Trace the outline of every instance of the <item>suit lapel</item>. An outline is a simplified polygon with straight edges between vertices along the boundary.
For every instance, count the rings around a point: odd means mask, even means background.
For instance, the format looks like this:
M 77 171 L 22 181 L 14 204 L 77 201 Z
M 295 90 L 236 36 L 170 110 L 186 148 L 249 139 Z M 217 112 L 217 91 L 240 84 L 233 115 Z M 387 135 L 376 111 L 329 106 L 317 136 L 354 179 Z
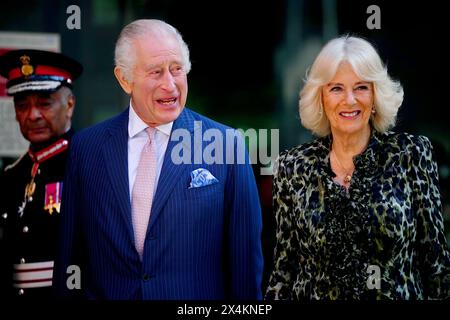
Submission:
M 111 122 L 109 129 L 110 136 L 105 142 L 103 146 L 103 153 L 105 161 L 105 165 L 111 182 L 111 187 L 114 192 L 117 205 L 121 214 L 126 222 L 127 228 L 132 240 L 134 238 L 131 217 L 131 207 L 129 195 L 128 162 L 128 123 L 129 109 L 127 108 L 124 112 Z
M 149 225 L 147 231 L 148 232 L 152 227 L 163 208 L 176 183 L 180 181 L 180 177 L 183 175 L 184 171 L 188 170 L 191 166 L 183 164 L 175 165 L 172 161 L 171 156 L 172 150 L 176 144 L 180 143 L 180 141 L 171 141 L 172 133 L 177 129 L 185 129 L 189 131 L 191 136 L 191 142 L 193 140 L 194 120 L 190 111 L 185 108 L 173 125 L 171 134 L 167 148 L 165 153 L 164 160 L 155 195 L 153 201 Z M 189 148 L 194 144 L 192 142 Z

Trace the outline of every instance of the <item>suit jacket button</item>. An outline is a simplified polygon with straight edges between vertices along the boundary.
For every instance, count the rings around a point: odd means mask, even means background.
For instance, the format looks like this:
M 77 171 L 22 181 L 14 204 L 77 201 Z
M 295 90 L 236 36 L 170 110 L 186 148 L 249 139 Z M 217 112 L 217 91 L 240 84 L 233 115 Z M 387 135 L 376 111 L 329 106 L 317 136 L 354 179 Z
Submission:
M 150 280 L 151 276 L 147 274 L 144 274 L 142 278 L 144 280 L 142 281 L 146 281 Z
M 2 217 L 3 219 L 7 219 L 8 215 L 6 212 L 2 214 Z
M 23 258 L 20 259 L 20 264 L 24 264 L 25 263 L 25 259 Z
M 29 231 L 29 228 L 26 226 L 23 227 L 23 232 L 26 233 Z
M 24 294 L 24 290 L 22 289 L 21 288 L 18 292 L 19 295 L 23 295 Z

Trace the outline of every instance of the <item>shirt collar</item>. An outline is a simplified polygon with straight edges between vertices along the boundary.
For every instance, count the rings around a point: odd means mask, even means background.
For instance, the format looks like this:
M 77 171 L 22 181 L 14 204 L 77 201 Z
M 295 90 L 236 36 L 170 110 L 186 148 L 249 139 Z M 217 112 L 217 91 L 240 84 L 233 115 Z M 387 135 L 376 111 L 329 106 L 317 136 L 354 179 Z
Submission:
M 129 137 L 130 138 L 132 138 L 148 127 L 149 127 L 136 113 L 132 106 L 132 103 L 130 99 L 128 131 Z M 169 136 L 171 132 L 173 124 L 173 121 L 168 123 L 160 125 L 155 127 L 158 131 L 163 133 L 164 135 Z

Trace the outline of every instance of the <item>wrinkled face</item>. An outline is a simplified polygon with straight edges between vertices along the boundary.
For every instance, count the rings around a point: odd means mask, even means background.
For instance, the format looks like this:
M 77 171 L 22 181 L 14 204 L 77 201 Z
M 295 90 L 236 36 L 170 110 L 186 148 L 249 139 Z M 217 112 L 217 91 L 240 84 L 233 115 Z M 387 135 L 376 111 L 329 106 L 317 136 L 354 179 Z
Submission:
M 32 143 L 42 143 L 52 138 L 60 136 L 66 132 L 71 127 L 71 119 L 75 103 L 74 97 L 68 88 L 63 87 L 53 93 L 28 93 L 18 94 L 14 96 L 14 102 L 16 115 L 16 119 L 19 124 L 23 137 Z
M 183 62 L 180 45 L 174 36 L 165 35 L 167 36 L 152 36 L 142 37 L 134 40 L 134 46 L 136 57 L 135 64 L 132 74 L 132 79 L 127 79 L 123 77 L 123 73 L 116 68 L 115 73 L 123 89 L 131 96 L 133 108 L 141 119 L 150 126 L 156 126 L 174 121 L 182 111 L 186 102 L 188 88 L 186 71 Z
M 365 82 L 357 76 L 348 62 L 341 62 L 333 79 L 327 84 L 322 87 L 322 94 L 324 110 L 331 126 L 331 130 L 333 134 L 354 134 L 369 129 L 369 121 L 374 101 L 373 84 L 370 82 Z

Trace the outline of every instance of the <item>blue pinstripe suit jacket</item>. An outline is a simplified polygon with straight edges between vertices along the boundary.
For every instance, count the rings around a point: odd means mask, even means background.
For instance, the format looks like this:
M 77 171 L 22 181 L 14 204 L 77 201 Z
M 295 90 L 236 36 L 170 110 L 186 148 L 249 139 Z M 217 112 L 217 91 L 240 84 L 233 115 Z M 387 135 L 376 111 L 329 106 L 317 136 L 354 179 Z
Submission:
M 142 262 L 135 248 L 131 214 L 127 165 L 128 109 L 116 117 L 78 133 L 73 137 L 63 191 L 60 249 L 55 268 L 54 282 L 59 297 L 78 295 L 90 299 L 160 299 L 177 300 L 200 299 L 214 300 L 225 299 L 260 299 L 263 262 L 260 238 L 262 226 L 261 212 L 258 194 L 251 164 L 187 164 L 175 165 L 170 159 L 171 151 L 178 142 L 170 139 L 153 202 Z M 193 121 L 201 121 L 201 130 L 214 128 L 225 134 L 226 127 L 185 108 L 173 125 L 172 132 L 179 128 L 186 128 L 190 134 L 193 148 L 193 136 L 198 133 Z M 188 188 L 191 180 L 190 173 L 197 168 L 206 168 L 218 179 L 219 183 L 197 188 Z M 68 265 L 78 265 L 81 269 L 81 290 L 67 290 L 66 281 L 71 274 L 66 273 Z M 227 150 L 224 142 L 224 157 Z M 208 144 L 203 142 L 202 149 Z

